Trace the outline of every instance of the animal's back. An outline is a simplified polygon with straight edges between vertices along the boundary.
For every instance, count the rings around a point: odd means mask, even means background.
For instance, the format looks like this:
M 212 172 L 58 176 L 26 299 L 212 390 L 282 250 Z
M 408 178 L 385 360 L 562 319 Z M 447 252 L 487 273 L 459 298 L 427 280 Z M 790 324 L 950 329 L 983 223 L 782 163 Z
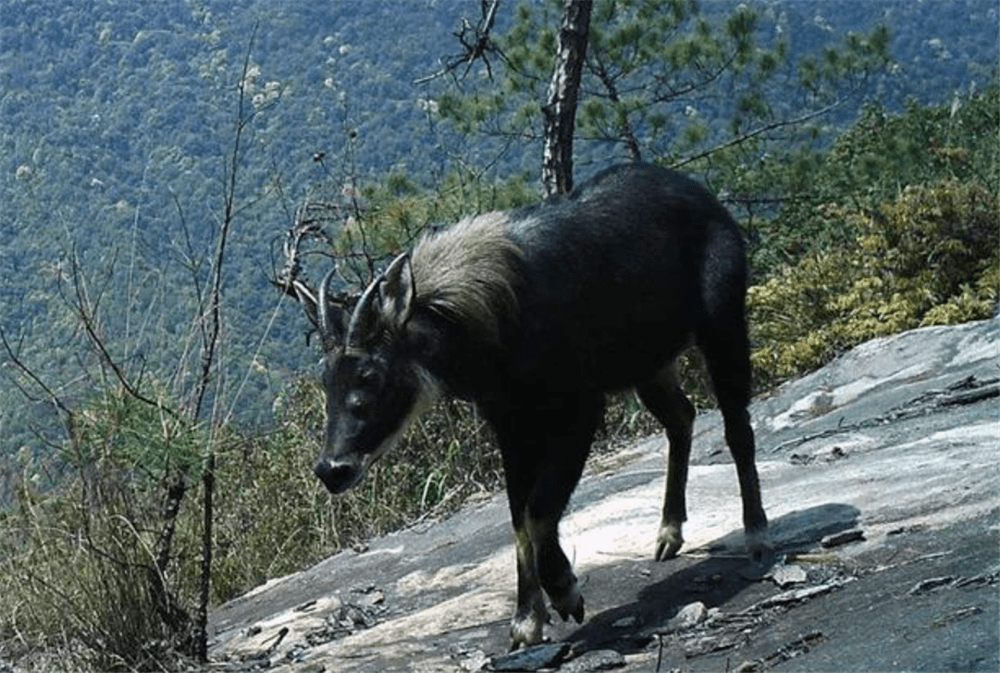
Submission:
M 694 340 L 696 332 L 713 314 L 738 312 L 741 320 L 746 278 L 745 256 L 741 234 L 729 214 L 705 188 L 683 175 L 650 165 L 632 164 L 607 169 L 566 197 L 556 197 L 510 213 L 507 231 L 523 252 L 523 282 L 519 290 L 520 323 L 513 351 L 515 368 L 527 377 L 572 379 L 604 389 L 631 386 L 647 378 Z

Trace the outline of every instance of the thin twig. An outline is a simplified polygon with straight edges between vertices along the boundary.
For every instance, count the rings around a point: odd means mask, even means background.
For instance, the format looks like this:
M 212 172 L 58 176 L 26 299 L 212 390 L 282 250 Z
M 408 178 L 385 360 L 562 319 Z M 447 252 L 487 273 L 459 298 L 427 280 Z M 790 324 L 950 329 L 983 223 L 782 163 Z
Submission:
M 82 280 L 82 273 L 78 259 L 75 254 L 72 259 L 71 274 L 76 299 L 73 306 L 91 343 L 97 351 L 103 365 L 109 369 L 125 390 L 131 397 L 150 406 L 164 411 L 174 418 L 180 418 L 180 414 L 160 401 L 154 400 L 142 394 L 111 355 L 103 338 L 99 335 L 95 322 L 96 309 L 90 305 L 85 286 Z
M 0 340 L 10 362 L 44 392 L 54 406 L 64 413 L 67 417 L 72 415 L 72 411 L 64 404 L 57 394 L 48 387 L 41 378 L 22 361 L 10 344 L 1 325 L 0 327 Z M 34 397 L 11 376 L 11 380 L 18 389 L 28 400 L 37 401 Z
M 738 145 L 748 140 L 778 128 L 800 124 L 827 113 L 840 105 L 843 100 L 839 100 L 819 110 L 814 111 L 793 119 L 780 120 L 753 130 L 705 151 L 673 163 L 671 167 L 675 169 L 733 146 Z

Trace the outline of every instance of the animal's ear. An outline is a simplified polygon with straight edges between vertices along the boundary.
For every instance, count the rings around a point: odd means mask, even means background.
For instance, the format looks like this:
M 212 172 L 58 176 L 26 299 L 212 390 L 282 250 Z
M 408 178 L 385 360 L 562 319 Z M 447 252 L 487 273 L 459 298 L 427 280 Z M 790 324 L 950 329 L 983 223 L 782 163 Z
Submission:
M 327 300 L 326 313 L 322 325 L 318 321 L 314 321 L 321 338 L 324 352 L 330 352 L 344 342 L 345 334 L 350 313 L 349 308 L 341 303 Z
M 412 313 L 415 290 L 410 259 L 408 253 L 403 253 L 394 260 L 384 273 L 384 281 L 380 288 L 381 308 L 386 327 L 395 331 L 401 331 Z

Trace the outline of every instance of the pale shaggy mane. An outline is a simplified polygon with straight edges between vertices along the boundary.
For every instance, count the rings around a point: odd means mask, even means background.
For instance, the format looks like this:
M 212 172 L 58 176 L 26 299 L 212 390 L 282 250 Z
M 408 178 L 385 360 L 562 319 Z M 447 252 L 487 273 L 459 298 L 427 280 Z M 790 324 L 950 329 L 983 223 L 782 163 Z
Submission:
M 502 319 L 516 319 L 517 301 L 515 290 L 520 278 L 519 261 L 522 256 L 521 249 L 506 235 L 507 213 L 492 212 L 463 220 L 443 231 L 423 238 L 412 252 L 412 266 L 417 302 L 467 328 L 478 338 L 488 343 L 496 344 L 499 338 L 499 326 Z

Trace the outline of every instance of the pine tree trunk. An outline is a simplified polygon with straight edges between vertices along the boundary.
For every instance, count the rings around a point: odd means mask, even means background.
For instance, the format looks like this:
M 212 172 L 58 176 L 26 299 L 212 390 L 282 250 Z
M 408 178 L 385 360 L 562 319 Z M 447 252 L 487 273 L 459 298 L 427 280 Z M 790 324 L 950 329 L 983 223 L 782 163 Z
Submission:
M 582 70 L 587 47 L 592 0 L 563 0 L 563 13 L 559 35 L 556 65 L 550 85 L 546 104 L 543 108 L 545 127 L 542 173 L 542 181 L 546 195 L 569 192 L 572 188 L 572 152 L 576 110 Z
M 167 486 L 167 494 L 162 516 L 163 522 L 155 547 L 155 564 L 148 568 L 148 579 L 155 608 L 163 621 L 169 628 L 173 634 L 182 634 L 189 628 L 190 617 L 170 591 L 165 580 L 173 548 L 172 544 L 178 516 L 187 490 L 186 470 L 177 470 Z
M 210 450 L 202 478 L 204 489 L 204 495 L 202 555 L 199 601 L 195 626 L 196 655 L 199 661 L 204 663 L 208 662 L 208 642 L 209 638 L 208 627 L 211 586 L 211 578 L 213 543 L 214 494 L 215 476 L 215 450 Z

